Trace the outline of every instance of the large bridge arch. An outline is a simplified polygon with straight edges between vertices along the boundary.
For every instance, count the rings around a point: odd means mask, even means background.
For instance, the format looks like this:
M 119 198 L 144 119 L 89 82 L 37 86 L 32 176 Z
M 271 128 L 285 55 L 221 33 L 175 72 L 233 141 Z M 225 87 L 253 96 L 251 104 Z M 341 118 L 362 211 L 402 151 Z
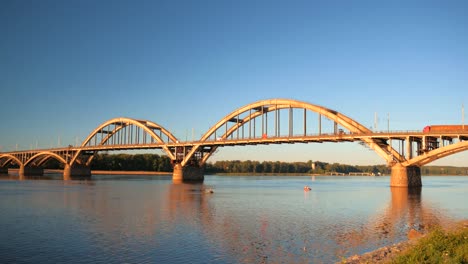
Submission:
M 196 152 L 199 152 L 204 142 L 215 135 L 215 137 L 220 136 L 221 139 L 225 139 L 233 133 L 238 130 L 251 121 L 260 116 L 283 109 L 303 109 L 304 112 L 308 111 L 320 114 L 342 126 L 352 133 L 360 133 L 358 134 L 373 133 L 368 128 L 356 121 L 334 110 L 321 106 L 301 101 L 288 99 L 267 99 L 248 104 L 235 110 L 220 120 L 201 137 L 199 144 L 195 145 L 185 157 L 181 163 L 182 167 L 187 164 Z M 361 139 L 388 163 L 397 162 L 401 162 L 406 159 L 385 142 L 378 141 L 370 137 Z M 202 165 L 216 150 L 218 146 L 213 146 L 209 152 L 204 155 L 200 162 Z M 221 135 L 216 135 L 217 130 L 231 122 L 235 123 Z
M 166 145 L 169 143 L 177 143 L 178 141 L 176 137 L 166 129 L 160 125 L 152 121 L 135 119 L 123 117 L 118 117 L 106 121 L 93 130 L 83 142 L 80 147 L 104 145 L 114 140 L 113 144 L 117 141 L 118 143 L 122 142 L 126 144 L 132 144 L 132 142 L 145 142 L 148 134 L 151 142 L 161 143 L 161 147 L 172 160 L 175 159 L 173 154 Z M 70 163 L 72 165 L 77 162 L 77 159 L 81 153 L 81 150 L 75 154 Z M 85 163 L 88 167 L 90 163 L 94 156 L 95 155 L 91 155 Z M 116 140 L 115 137 L 121 133 L 119 137 Z M 125 134 L 126 135 L 122 138 L 121 134 Z M 155 132 L 159 130 L 159 135 Z

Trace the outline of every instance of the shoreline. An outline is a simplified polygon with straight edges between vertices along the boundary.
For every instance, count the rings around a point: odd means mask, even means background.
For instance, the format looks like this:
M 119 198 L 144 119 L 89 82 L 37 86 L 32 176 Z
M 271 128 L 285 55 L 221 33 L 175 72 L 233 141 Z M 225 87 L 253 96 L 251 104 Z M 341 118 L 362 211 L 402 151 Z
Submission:
M 394 244 L 387 246 L 382 247 L 372 251 L 364 253 L 360 255 L 355 255 L 345 258 L 335 264 L 350 264 L 373 263 L 389 263 L 398 257 L 411 249 L 418 244 L 419 240 L 423 238 L 429 234 L 433 230 L 428 230 L 425 232 L 421 233 L 412 229 L 408 233 L 407 240 Z M 468 228 L 468 219 L 457 221 L 457 222 L 446 227 L 440 227 L 446 232 L 455 232 L 463 229 Z
M 375 177 L 389 177 L 392 176 L 387 174 L 381 175 L 351 175 L 347 174 L 343 175 L 333 174 L 319 174 L 297 173 L 211 173 L 209 174 L 205 173 L 205 177 L 206 175 L 223 176 L 304 176 L 308 177 L 315 176 L 331 176 L 352 177 L 356 176 Z M 428 177 L 435 176 L 443 176 L 441 177 L 447 176 L 451 177 L 454 176 L 459 177 L 468 176 L 468 175 L 461 175 L 453 174 L 455 175 L 441 174 L 435 174 L 427 175 L 423 174 L 420 176 L 430 176 Z
M 146 171 L 120 171 L 100 170 L 92 170 L 91 173 L 93 175 L 155 175 L 164 176 L 171 175 L 174 173 L 170 172 L 166 172 Z M 63 169 L 44 169 L 44 174 L 50 174 L 63 173 Z M 9 169 L 9 173 L 10 172 L 18 173 L 18 169 L 12 168 L 14 169 Z
M 362 175 L 334 174 L 300 173 L 205 173 L 205 176 L 268 176 L 273 176 L 271 177 L 280 176 L 302 176 L 306 177 L 319 176 L 327 177 L 328 176 L 338 176 L 345 177 L 354 176 L 377 177 L 387 177 L 391 175 L 368 175 L 364 174 Z M 119 171 L 105 170 L 92 170 L 91 173 L 93 175 L 113 175 L 111 174 L 120 175 L 172 175 L 174 172 L 144 171 L 127 171 L 123 170 Z M 57 173 L 63 173 L 63 169 L 44 169 L 44 174 Z M 458 176 L 462 177 L 467 175 L 457 175 L 439 174 L 437 175 L 420 175 L 423 176 Z M 19 169 L 17 168 L 9 168 L 9 171 L 17 173 Z
M 417 243 L 417 239 L 412 239 L 414 240 L 409 240 L 400 242 L 389 246 L 385 246 L 369 252 L 359 255 L 354 255 L 344 259 L 341 261 L 335 263 L 337 264 L 350 264 L 373 263 L 388 263 L 401 254 L 406 250 L 410 248 Z
M 91 173 L 93 175 L 114 175 L 112 174 L 121 175 L 158 175 L 162 176 L 171 175 L 174 173 L 170 172 L 166 172 L 146 171 L 116 171 L 98 170 L 92 170 Z

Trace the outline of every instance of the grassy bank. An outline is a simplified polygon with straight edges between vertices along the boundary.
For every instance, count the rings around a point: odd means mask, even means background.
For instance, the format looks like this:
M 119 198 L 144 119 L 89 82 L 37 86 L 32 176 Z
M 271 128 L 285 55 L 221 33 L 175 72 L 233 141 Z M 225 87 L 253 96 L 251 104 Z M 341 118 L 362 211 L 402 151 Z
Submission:
M 400 255 L 395 258 L 391 263 L 399 264 L 408 263 L 468 263 L 468 225 L 465 224 L 456 229 L 448 231 L 438 228 L 434 230 L 424 237 L 423 237 L 413 246 L 409 248 Z
M 362 255 L 356 255 L 343 260 L 339 263 L 353 264 L 370 263 L 393 263 L 391 264 L 414 263 L 468 263 L 468 219 L 446 229 L 437 227 L 421 237 L 419 233 L 415 238 L 389 246 L 383 247 L 371 252 L 366 253 Z

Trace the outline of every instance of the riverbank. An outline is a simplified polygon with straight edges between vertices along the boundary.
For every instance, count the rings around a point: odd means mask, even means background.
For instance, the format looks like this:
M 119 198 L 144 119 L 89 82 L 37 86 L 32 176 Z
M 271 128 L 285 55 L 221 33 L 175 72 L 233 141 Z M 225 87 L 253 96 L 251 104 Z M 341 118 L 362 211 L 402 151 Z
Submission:
M 227 176 L 304 176 L 308 177 L 317 176 L 338 176 L 347 177 L 358 176 L 379 177 L 386 177 L 390 176 L 389 174 L 375 175 L 371 175 L 364 173 L 360 173 L 351 175 L 347 174 L 341 174 L 333 173 L 319 174 L 313 173 L 315 174 L 303 173 L 205 173 L 205 175 Z M 430 175 L 423 174 L 420 176 L 442 176 L 442 177 L 446 176 L 451 177 L 455 176 L 460 177 L 467 177 L 468 175 L 450 175 L 446 174 L 440 175 L 434 175 L 430 174 Z
M 205 175 L 227 176 L 304 176 L 308 177 L 315 176 L 368 176 L 373 177 L 388 176 L 390 175 L 369 175 L 365 173 L 354 175 L 345 174 L 341 173 L 328 173 L 324 174 L 310 173 L 253 173 L 249 172 L 251 173 L 205 173 Z
M 437 228 L 424 235 L 414 230 L 410 230 L 408 234 L 408 240 L 397 244 L 380 248 L 374 251 L 359 255 L 352 256 L 337 263 L 348 264 L 377 263 L 404 263 L 411 262 L 418 263 L 420 259 L 430 260 L 426 263 L 437 262 L 441 258 L 448 263 L 460 263 L 456 261 L 454 262 L 452 258 L 457 259 L 461 257 L 465 262 L 468 261 L 468 220 L 464 220 L 452 226 L 441 228 Z M 426 248 L 429 248 L 426 253 Z
M 205 175 L 228 176 L 303 176 L 307 177 L 320 176 L 343 176 L 341 177 L 358 176 L 380 177 L 391 176 L 386 174 L 380 175 L 370 175 L 367 173 L 356 173 L 352 175 L 340 173 L 328 173 L 324 174 L 310 173 L 214 173 L 206 172 Z M 168 172 L 150 171 L 141 170 L 137 171 L 129 171 L 121 170 L 123 171 L 105 170 L 92 170 L 91 173 L 93 175 L 153 175 L 171 175 L 174 173 L 172 171 Z M 59 169 L 44 169 L 44 173 L 47 174 L 63 173 L 63 170 Z M 422 176 L 468 176 L 468 175 L 449 175 L 445 174 L 441 175 L 428 175 L 422 174 Z M 15 168 L 9 168 L 9 173 L 17 173 L 19 169 Z
M 167 172 L 147 171 L 120 171 L 100 170 L 92 170 L 91 173 L 93 175 L 158 175 L 163 176 L 172 175 L 172 172 Z M 63 173 L 63 170 L 57 169 L 45 169 L 44 172 L 45 174 L 50 173 Z
M 115 171 L 97 170 L 93 170 L 91 171 L 92 175 L 172 175 L 172 172 L 166 172 L 146 171 Z

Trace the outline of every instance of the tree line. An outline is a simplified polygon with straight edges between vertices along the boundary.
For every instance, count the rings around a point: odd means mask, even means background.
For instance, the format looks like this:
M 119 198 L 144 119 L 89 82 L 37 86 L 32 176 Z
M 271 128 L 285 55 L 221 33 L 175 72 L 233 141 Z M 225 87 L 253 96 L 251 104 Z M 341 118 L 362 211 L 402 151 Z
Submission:
M 317 161 L 297 162 L 265 161 L 262 162 L 246 160 L 248 161 L 233 160 L 231 161 L 217 161 L 213 163 L 208 163 L 205 169 L 206 172 L 215 173 L 257 173 L 262 174 L 275 173 L 323 174 L 334 172 L 347 174 L 351 172 L 356 172 L 380 174 L 389 174 L 391 169 L 384 165 L 360 166 L 355 166 L 337 163 L 329 163 Z
M 269 174 L 294 173 L 299 174 L 319 174 L 340 173 L 348 174 L 351 173 L 371 173 L 385 175 L 390 175 L 392 169 L 384 165 L 355 166 L 337 163 L 330 163 L 310 160 L 306 162 L 256 161 L 225 160 L 225 161 L 208 162 L 205 167 L 205 173 L 246 173 Z M 166 155 L 150 154 L 115 154 L 99 153 L 92 159 L 91 166 L 91 170 L 130 171 L 147 171 L 170 172 L 173 170 L 170 158 Z M 442 166 L 425 166 L 421 168 L 422 175 L 468 175 L 468 167 Z M 63 168 L 63 164 L 54 159 L 50 159 L 44 167 L 54 169 Z
M 464 167 L 446 166 L 423 166 L 421 169 L 421 174 L 424 175 L 468 175 L 468 167 Z
M 169 157 L 165 155 L 151 154 L 97 154 L 94 158 L 91 163 L 91 169 L 94 170 L 134 171 L 150 171 L 169 172 L 173 170 L 172 168 L 171 161 Z
M 149 154 L 116 154 L 98 153 L 93 158 L 90 165 L 92 170 L 126 171 L 151 171 L 170 172 L 173 170 L 170 159 L 167 155 Z M 49 159 L 43 167 L 50 169 L 63 169 L 64 165 L 55 159 Z
M 386 165 L 380 165 L 356 166 L 337 163 L 328 163 L 319 161 L 295 162 L 267 161 L 260 162 L 247 160 L 248 161 L 233 160 L 231 161 L 217 161 L 213 163 L 208 163 L 205 170 L 210 173 L 257 173 L 261 174 L 270 173 L 293 173 L 316 174 L 342 173 L 346 174 L 353 173 L 372 173 L 375 175 L 391 175 L 391 168 Z M 468 175 L 468 167 L 442 166 L 423 166 L 421 169 L 421 175 Z
M 390 169 L 384 165 L 364 166 L 354 166 L 336 163 L 329 163 L 317 161 L 297 162 L 265 161 L 261 162 L 248 160 L 245 161 L 235 160 L 229 161 L 217 161 L 213 163 L 210 162 L 205 165 L 205 173 L 256 173 L 260 174 L 277 173 L 292 173 L 315 174 L 324 174 L 332 172 L 345 173 L 356 172 L 390 174 Z M 91 169 L 94 170 L 153 171 L 168 172 L 172 171 L 171 160 L 166 155 L 150 154 L 97 154 L 91 162 Z

